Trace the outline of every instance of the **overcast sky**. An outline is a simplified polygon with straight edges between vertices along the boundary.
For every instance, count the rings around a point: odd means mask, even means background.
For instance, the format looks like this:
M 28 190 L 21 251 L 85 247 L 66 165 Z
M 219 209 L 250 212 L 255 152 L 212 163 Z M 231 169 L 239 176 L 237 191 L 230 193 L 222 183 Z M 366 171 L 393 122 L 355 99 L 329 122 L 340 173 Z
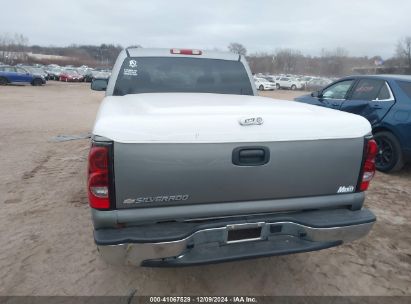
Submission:
M 380 55 L 386 58 L 393 55 L 398 38 L 411 35 L 411 1 L 407 0 L 277 0 L 256 1 L 228 0 L 195 0 L 189 1 L 169 0 L 165 1 L 111 0 L 60 0 L 40 1 L 26 0 L 12 1 L 0 0 L 8 5 L 1 4 L 0 33 L 20 33 L 26 36 L 31 44 L 65 46 L 73 43 L 80 44 L 91 44 L 112 43 L 124 46 L 139 44 L 145 47 L 168 47 L 213 48 L 225 49 L 230 42 L 240 42 L 246 47 L 249 53 L 261 51 L 269 52 L 281 48 L 292 48 L 301 50 L 304 54 L 319 55 L 322 48 L 332 49 L 338 47 L 345 47 L 351 56 Z

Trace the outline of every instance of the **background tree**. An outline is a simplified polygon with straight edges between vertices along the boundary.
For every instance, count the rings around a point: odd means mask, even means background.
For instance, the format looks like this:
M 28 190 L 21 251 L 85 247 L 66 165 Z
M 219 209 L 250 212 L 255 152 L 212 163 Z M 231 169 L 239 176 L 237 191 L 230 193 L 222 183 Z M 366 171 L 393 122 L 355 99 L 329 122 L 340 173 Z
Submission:
M 399 40 L 398 45 L 397 43 L 396 56 L 409 68 L 411 68 L 411 36 L 409 36 Z
M 321 58 L 320 73 L 327 76 L 340 76 L 350 74 L 350 66 L 351 66 L 350 62 L 351 60 L 348 55 L 348 51 L 342 47 L 338 47 L 332 50 L 322 49 Z
M 10 35 L 5 33 L 0 35 L 0 62 L 8 64 L 13 64 L 16 62 L 27 61 L 26 47 L 27 49 L 28 40 L 24 35 L 18 34 Z
M 232 42 L 234 43 L 230 43 L 228 46 L 229 51 L 240 55 L 246 56 L 247 52 L 246 48 L 242 45 L 243 44 Z
M 275 68 L 279 71 L 287 74 L 299 72 L 297 70 L 297 66 L 299 62 L 303 57 L 300 51 L 292 49 L 279 49 L 273 57 L 273 60 Z

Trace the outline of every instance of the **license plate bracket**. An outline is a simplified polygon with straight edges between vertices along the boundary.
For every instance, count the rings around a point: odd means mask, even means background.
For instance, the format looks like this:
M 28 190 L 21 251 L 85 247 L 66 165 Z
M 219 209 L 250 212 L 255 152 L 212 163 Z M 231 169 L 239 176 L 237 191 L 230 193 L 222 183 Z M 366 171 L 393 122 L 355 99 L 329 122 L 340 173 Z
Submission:
M 261 239 L 262 231 L 262 226 L 260 225 L 230 225 L 232 226 L 228 226 L 227 237 L 227 243 L 234 243 L 239 242 L 254 241 L 259 240 Z

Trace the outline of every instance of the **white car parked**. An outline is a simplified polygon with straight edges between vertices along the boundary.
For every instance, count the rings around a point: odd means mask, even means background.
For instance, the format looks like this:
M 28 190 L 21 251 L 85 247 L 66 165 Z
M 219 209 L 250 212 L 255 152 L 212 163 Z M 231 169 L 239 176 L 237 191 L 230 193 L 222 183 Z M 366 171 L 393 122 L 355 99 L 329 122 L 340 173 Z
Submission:
M 276 88 L 276 84 L 267 80 L 263 78 L 254 78 L 256 88 L 261 91 L 268 90 L 275 90 Z
M 294 90 L 298 89 L 302 89 L 303 85 L 297 79 L 289 77 L 282 77 L 276 81 L 276 87 L 277 89 L 284 88 Z

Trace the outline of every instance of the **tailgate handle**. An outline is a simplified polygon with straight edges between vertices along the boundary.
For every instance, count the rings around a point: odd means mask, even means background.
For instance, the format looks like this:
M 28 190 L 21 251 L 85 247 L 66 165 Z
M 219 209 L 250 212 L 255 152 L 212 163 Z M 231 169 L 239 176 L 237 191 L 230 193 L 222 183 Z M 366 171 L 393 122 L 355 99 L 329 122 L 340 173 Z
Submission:
M 259 147 L 261 146 L 256 147 L 240 147 L 233 150 L 232 159 L 233 164 L 240 166 L 257 166 L 266 164 L 269 160 L 270 153 L 268 147 Z

